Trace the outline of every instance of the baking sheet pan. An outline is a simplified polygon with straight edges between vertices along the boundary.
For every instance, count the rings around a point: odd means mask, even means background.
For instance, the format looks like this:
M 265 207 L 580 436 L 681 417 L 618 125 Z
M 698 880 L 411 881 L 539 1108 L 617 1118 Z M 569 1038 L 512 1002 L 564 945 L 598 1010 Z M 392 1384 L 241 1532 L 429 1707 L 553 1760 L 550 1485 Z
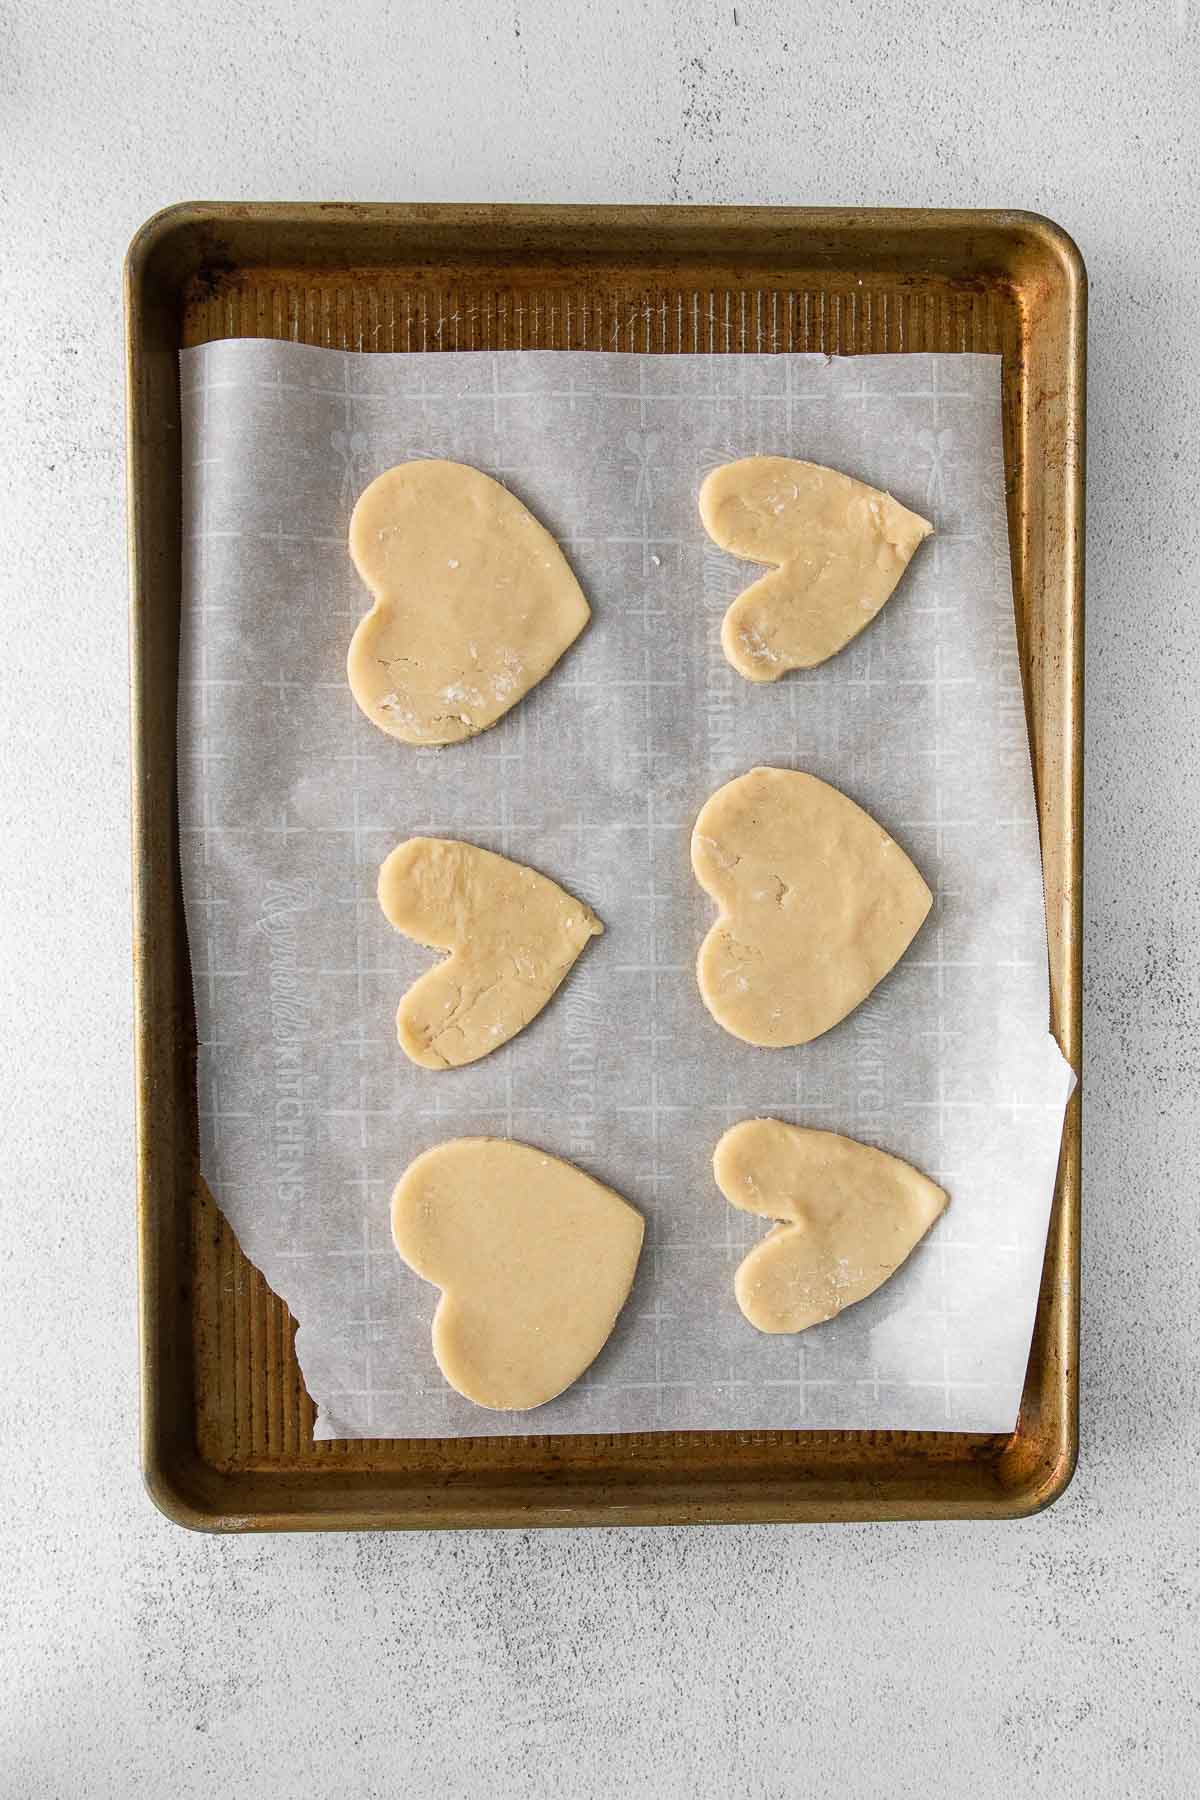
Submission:
M 1054 226 L 1026 215 L 619 209 L 181 207 L 149 223 L 129 260 L 131 541 L 133 558 L 134 748 L 145 1465 L 152 1492 L 182 1522 L 215 1528 L 503 1524 L 1006 1515 L 1029 1511 L 1062 1491 L 1075 1455 L 1079 1098 L 1071 1102 L 1022 1421 L 1011 1438 L 905 1433 L 725 1432 L 313 1444 L 312 1409 L 296 1371 L 289 1316 L 242 1255 L 198 1180 L 190 978 L 179 896 L 174 807 L 174 711 L 179 609 L 178 346 L 221 336 L 273 336 L 354 349 L 616 348 L 655 352 L 997 350 L 1004 354 L 1006 467 L 1017 618 L 1045 862 L 1053 1027 L 1068 1058 L 1079 1067 L 1079 865 L 1083 272 L 1073 247 Z

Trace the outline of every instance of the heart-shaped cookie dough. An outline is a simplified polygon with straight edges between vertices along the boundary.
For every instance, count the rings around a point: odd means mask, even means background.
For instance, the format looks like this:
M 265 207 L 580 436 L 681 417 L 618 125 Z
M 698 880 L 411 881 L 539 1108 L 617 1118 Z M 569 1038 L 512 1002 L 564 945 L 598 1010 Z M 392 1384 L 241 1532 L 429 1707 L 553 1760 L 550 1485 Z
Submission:
M 878 1289 L 898 1268 L 948 1205 L 948 1195 L 914 1168 L 895 1157 L 835 1133 L 801 1128 L 769 1118 L 736 1123 L 719 1140 L 713 1159 L 715 1180 L 729 1203 L 749 1213 L 781 1221 L 742 1261 L 735 1278 L 736 1300 L 748 1321 L 764 1333 L 796 1333 L 830 1318 Z
M 746 589 L 728 609 L 721 629 L 726 660 L 749 681 L 772 682 L 793 668 L 811 668 L 837 653 L 874 618 L 894 590 L 918 545 L 934 528 L 884 492 L 824 466 L 783 457 L 761 456 L 734 461 L 711 472 L 700 487 L 699 504 L 703 525 L 716 544 L 743 559 L 779 566 Z
M 746 1043 L 774 1047 L 804 1044 L 835 1025 L 865 998 L 907 949 L 932 905 L 930 890 L 908 857 L 875 820 L 832 786 L 804 773 L 761 766 L 717 789 L 701 810 L 692 835 L 692 863 L 697 880 L 720 906 L 720 916 L 701 946 L 696 973 L 704 1002 L 719 1024 Z
M 526 1145 L 507 1140 L 474 1138 L 445 1141 L 417 1157 L 403 1175 L 392 1200 L 392 1236 L 401 1257 L 419 1275 L 443 1289 L 431 1329 L 434 1355 L 449 1385 L 477 1405 L 500 1410 L 524 1410 L 542 1405 L 569 1387 L 592 1362 L 608 1338 L 631 1288 L 645 1230 L 641 1215 L 622 1198 L 569 1163 Z
M 374 597 L 374 606 L 354 632 L 348 656 L 348 677 L 355 700 L 371 721 L 392 736 L 416 745 L 451 745 L 491 727 L 547 674 L 587 624 L 591 610 L 558 544 L 522 503 L 497 482 L 475 468 L 449 461 L 417 460 L 396 466 L 375 479 L 357 501 L 350 524 L 349 547 L 356 569 Z
M 524 865 L 462 841 L 418 837 L 403 842 L 384 861 L 378 879 L 379 904 L 392 926 L 427 947 L 451 952 L 447 959 L 418 979 L 402 998 L 397 1015 L 398 1040 L 411 1060 L 430 1069 L 447 1069 L 473 1062 L 501 1046 L 537 1016 L 569 972 L 589 939 L 605 929 L 593 912 L 549 878 Z

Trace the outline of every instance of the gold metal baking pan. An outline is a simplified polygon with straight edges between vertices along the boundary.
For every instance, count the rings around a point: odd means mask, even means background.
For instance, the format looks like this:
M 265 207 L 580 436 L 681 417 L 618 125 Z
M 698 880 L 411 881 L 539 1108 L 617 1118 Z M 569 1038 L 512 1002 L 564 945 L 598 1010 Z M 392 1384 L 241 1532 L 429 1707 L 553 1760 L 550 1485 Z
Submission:
M 265 336 L 372 351 L 538 347 L 730 353 L 757 348 L 846 354 L 918 350 L 1003 352 L 1007 492 L 1018 627 L 1044 855 L 1054 1032 L 1077 1071 L 1081 1054 L 1082 520 L 1086 276 L 1076 247 L 1052 222 L 1024 213 L 760 209 L 210 204 L 175 206 L 137 234 L 127 259 L 129 490 L 132 602 L 133 869 L 144 1472 L 154 1500 L 183 1525 L 226 1530 L 1020 1517 L 1061 1494 L 1076 1458 L 1080 1138 L 1079 1093 L 1069 1107 L 1033 1346 L 1018 1429 L 1008 1437 L 872 1432 L 738 1432 L 315 1443 L 287 1310 L 248 1262 L 199 1179 L 191 985 L 179 879 L 176 820 L 176 691 L 180 598 L 180 346 L 222 337 Z

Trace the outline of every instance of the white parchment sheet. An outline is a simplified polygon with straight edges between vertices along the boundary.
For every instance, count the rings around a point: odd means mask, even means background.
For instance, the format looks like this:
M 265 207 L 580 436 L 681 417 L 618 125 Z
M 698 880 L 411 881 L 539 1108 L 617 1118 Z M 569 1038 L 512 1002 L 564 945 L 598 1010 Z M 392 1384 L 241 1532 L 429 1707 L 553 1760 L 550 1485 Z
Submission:
M 299 1320 L 297 1349 L 323 1437 L 816 1427 L 1006 1430 L 1016 1422 L 1071 1074 L 1050 1035 L 1041 870 L 1013 617 L 1003 484 L 999 358 L 983 356 L 668 356 L 546 352 L 367 355 L 261 341 L 226 341 L 183 352 L 185 586 L 179 721 L 182 862 L 197 1011 L 203 1172 L 244 1249 Z M 464 460 L 504 480 L 561 542 L 594 608 L 590 627 L 548 678 L 491 732 L 448 750 L 416 750 L 386 738 L 356 710 L 343 672 L 348 641 L 368 602 L 344 547 L 353 500 L 379 471 L 415 456 Z M 531 1415 L 476 1409 L 446 1386 L 432 1358 L 428 1329 L 438 1294 L 401 1265 L 389 1242 L 389 1194 L 412 1156 L 436 1141 L 471 1133 L 512 1136 L 569 1158 L 628 1197 L 647 1217 L 646 1244 L 632 1296 L 607 1347 L 574 1389 Z M 907 849 L 936 895 L 935 909 L 899 966 L 850 1018 L 808 1047 L 756 1051 L 722 1032 L 701 1005 L 692 963 L 714 909 L 691 877 L 687 847 L 694 815 L 715 787 L 761 762 L 810 771 L 849 794 Z M 882 613 L 851 647 L 821 668 L 766 686 L 746 684 L 721 657 L 723 610 L 757 572 L 709 543 L 695 508 L 701 478 L 718 463 L 759 452 L 823 461 L 892 492 L 937 527 Z M 394 1039 L 395 1005 L 431 956 L 390 929 L 374 899 L 378 864 L 413 833 L 460 837 L 534 865 L 586 900 L 606 923 L 548 1009 L 514 1042 L 465 1070 L 432 1073 L 408 1063 Z M 731 1281 L 740 1257 L 769 1227 L 726 1205 L 710 1174 L 712 1147 L 729 1123 L 756 1115 L 839 1130 L 907 1158 L 949 1190 L 950 1209 L 892 1282 L 837 1320 L 796 1337 L 760 1336 L 737 1311 Z

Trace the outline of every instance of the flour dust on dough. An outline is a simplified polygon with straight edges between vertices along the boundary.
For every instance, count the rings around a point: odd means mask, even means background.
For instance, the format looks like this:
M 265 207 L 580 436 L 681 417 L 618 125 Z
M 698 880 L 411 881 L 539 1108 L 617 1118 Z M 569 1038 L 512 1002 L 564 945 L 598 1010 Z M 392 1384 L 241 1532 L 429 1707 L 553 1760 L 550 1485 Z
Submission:
M 744 1258 L 735 1276 L 735 1296 L 746 1319 L 763 1333 L 795 1333 L 831 1318 L 872 1293 L 893 1275 L 948 1205 L 948 1195 L 916 1169 L 892 1155 L 829 1131 L 802 1128 L 772 1119 L 752 1119 L 735 1124 L 719 1139 L 713 1161 L 715 1179 L 727 1201 L 741 1210 L 781 1222 Z
M 370 484 L 354 507 L 349 534 L 350 556 L 375 602 L 354 633 L 348 656 L 348 678 L 355 700 L 369 719 L 387 734 L 413 745 L 450 745 L 489 729 L 546 675 L 588 623 L 590 608 L 558 544 L 527 508 L 504 487 L 478 469 L 446 460 L 416 460 L 389 469 Z
M 919 544 L 934 528 L 884 492 L 822 465 L 777 456 L 756 456 L 728 463 L 710 473 L 701 486 L 699 504 L 703 525 L 713 541 L 739 558 L 778 566 L 743 591 L 728 609 L 722 625 L 722 647 L 729 663 L 750 682 L 773 682 L 792 669 L 813 667 L 840 651 L 876 616 L 895 588 Z
M 719 788 L 703 806 L 693 830 L 691 850 L 694 875 L 721 910 L 698 952 L 697 977 L 703 1001 L 716 1021 L 737 1038 L 759 1047 L 803 1045 L 832 1027 L 854 1009 L 890 971 L 911 943 L 932 905 L 931 891 L 904 851 L 873 818 L 835 788 L 804 772 L 761 766 Z
M 474 1062 L 507 1042 L 540 1013 L 590 940 L 605 929 L 593 912 L 551 879 L 522 864 L 463 841 L 418 837 L 403 841 L 384 861 L 378 879 L 378 902 L 392 926 L 426 947 L 449 952 L 447 958 L 419 978 L 401 999 L 397 1015 L 398 1042 L 412 1062 L 438 1071 Z
M 393 1240 L 400 1255 L 417 1274 L 443 1290 L 431 1328 L 434 1356 L 448 1384 L 470 1401 L 492 1410 L 526 1410 L 549 1402 L 578 1379 L 602 1349 L 630 1292 L 645 1232 L 641 1215 L 621 1197 L 571 1164 L 525 1144 L 501 1139 L 471 1138 L 442 1142 L 414 1159 L 397 1186 L 392 1203 Z

